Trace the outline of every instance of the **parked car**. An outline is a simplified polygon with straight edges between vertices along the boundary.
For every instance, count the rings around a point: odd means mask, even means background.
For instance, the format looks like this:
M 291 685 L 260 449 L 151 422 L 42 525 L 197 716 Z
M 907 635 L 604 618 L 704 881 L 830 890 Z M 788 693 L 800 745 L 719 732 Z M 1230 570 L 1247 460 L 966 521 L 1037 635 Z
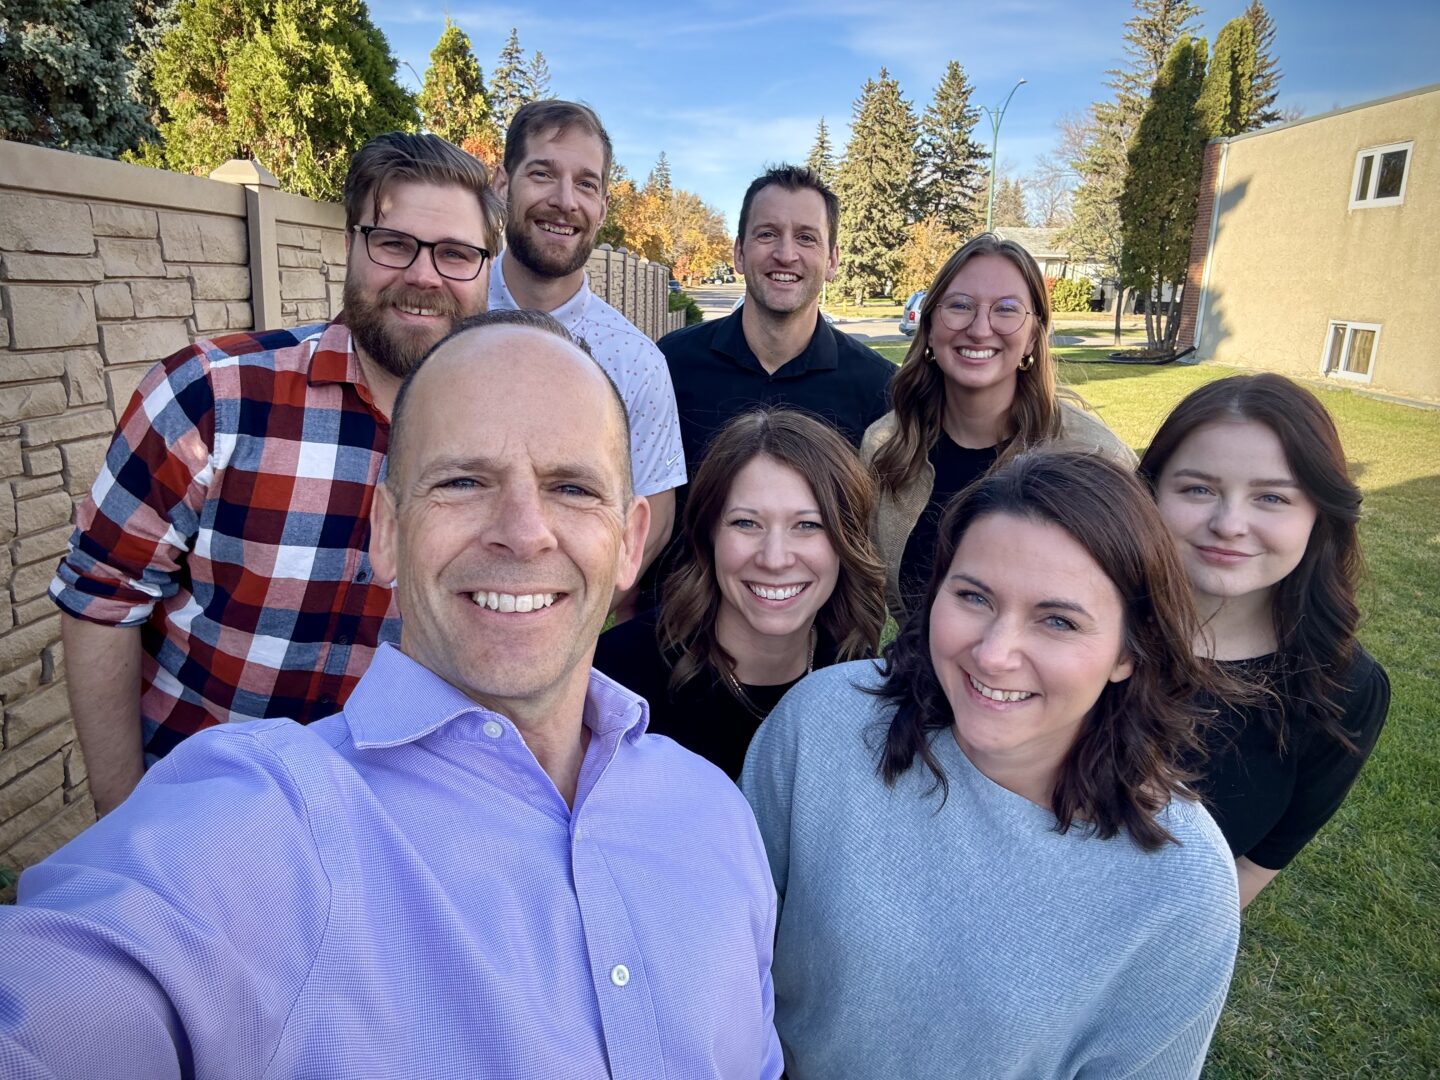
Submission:
M 926 295 L 926 290 L 920 290 L 911 294 L 904 307 L 899 323 L 899 329 L 907 336 L 913 336 L 918 329 L 920 317 L 920 309 Z
M 679 281 L 673 278 L 670 278 L 668 284 L 668 288 L 671 293 L 677 293 L 681 291 L 681 285 Z

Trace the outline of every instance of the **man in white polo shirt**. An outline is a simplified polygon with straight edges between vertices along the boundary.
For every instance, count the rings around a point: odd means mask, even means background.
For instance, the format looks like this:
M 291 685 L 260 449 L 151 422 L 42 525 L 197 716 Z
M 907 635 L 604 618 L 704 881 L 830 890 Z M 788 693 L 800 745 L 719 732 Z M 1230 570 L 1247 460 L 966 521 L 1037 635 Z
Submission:
M 675 489 L 687 480 L 674 391 L 666 361 L 655 344 L 622 314 L 591 291 L 584 268 L 608 209 L 607 185 L 612 161 L 611 140 L 594 112 L 584 105 L 557 100 L 531 102 L 518 110 L 507 131 L 504 158 L 494 188 L 507 202 L 506 249 L 492 264 L 489 309 L 523 308 L 545 311 L 587 342 L 594 356 L 618 387 L 626 404 L 631 431 L 631 462 L 635 492 L 650 501 L 651 517 L 643 564 L 647 568 L 668 541 L 674 520 Z M 617 620 L 632 615 L 633 591 L 616 597 Z

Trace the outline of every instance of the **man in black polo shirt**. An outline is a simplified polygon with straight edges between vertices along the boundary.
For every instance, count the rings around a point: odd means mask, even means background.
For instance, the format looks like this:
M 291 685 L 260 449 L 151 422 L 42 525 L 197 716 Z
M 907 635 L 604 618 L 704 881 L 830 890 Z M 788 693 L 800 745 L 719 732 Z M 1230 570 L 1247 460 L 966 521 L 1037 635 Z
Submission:
M 712 437 L 730 418 L 756 405 L 785 405 L 805 409 L 834 425 L 857 448 L 866 428 L 888 410 L 887 385 L 895 367 L 877 353 L 825 322 L 818 311 L 822 283 L 833 278 L 838 266 L 838 199 L 810 168 L 782 164 L 753 180 L 743 199 L 735 248 L 735 267 L 745 275 L 746 301 L 731 315 L 674 331 L 658 342 L 669 366 L 676 394 L 685 456 L 692 478 Z

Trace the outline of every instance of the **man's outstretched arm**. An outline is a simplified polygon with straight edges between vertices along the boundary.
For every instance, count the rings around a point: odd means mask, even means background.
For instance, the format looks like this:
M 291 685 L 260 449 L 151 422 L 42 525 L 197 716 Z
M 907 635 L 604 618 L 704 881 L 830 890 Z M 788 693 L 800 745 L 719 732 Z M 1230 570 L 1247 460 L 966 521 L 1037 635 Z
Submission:
M 102 816 L 117 807 L 132 791 L 144 772 L 140 712 L 141 678 L 141 632 L 139 627 L 101 625 L 61 612 L 61 631 L 66 660 L 66 677 L 69 702 L 97 813 Z

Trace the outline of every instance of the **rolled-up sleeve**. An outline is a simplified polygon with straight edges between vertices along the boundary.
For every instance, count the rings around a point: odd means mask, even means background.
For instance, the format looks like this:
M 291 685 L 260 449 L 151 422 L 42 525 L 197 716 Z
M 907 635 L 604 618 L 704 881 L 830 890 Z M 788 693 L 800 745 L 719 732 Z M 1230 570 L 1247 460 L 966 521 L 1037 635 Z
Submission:
M 144 378 L 127 407 L 92 489 L 77 513 L 77 528 L 48 591 L 59 607 L 70 615 L 99 623 L 122 626 L 144 623 L 156 603 L 175 593 L 182 561 L 198 531 L 200 515 L 213 472 L 212 450 L 215 440 L 215 399 L 207 357 L 202 347 L 192 346 L 157 364 Z

